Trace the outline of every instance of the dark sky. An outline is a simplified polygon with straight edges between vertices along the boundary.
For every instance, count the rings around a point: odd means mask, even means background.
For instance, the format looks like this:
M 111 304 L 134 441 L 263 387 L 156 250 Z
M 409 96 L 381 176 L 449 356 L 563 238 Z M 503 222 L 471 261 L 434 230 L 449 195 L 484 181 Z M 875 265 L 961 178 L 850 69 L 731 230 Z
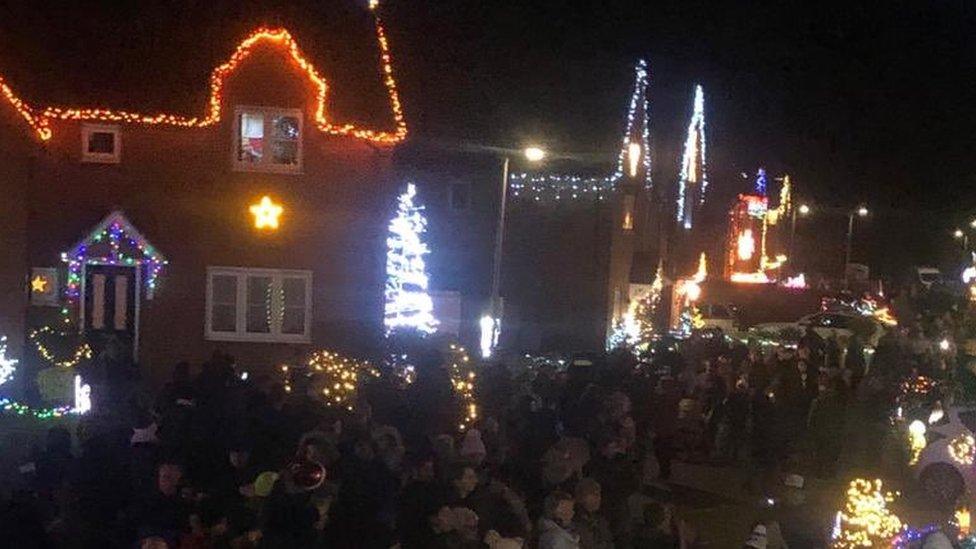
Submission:
M 461 139 L 504 146 L 540 140 L 555 150 L 578 153 L 588 159 L 613 159 L 620 136 L 636 58 L 647 57 L 651 67 L 652 134 L 658 184 L 673 186 L 694 83 L 704 84 L 714 211 L 721 211 L 744 183 L 736 174 L 764 165 L 773 173 L 791 172 L 802 194 L 819 203 L 846 206 L 864 200 L 878 213 L 862 230 L 857 243 L 880 268 L 890 270 L 901 262 L 946 260 L 948 231 L 976 209 L 976 114 L 976 7 L 969 1 L 883 2 L 712 2 L 689 0 L 660 2 L 452 1 L 389 0 L 383 5 L 407 115 L 415 137 L 448 142 Z M 117 99 L 138 88 L 140 100 L 167 106 L 185 99 L 187 86 L 201 90 L 214 60 L 224 57 L 245 30 L 262 22 L 287 25 L 301 42 L 357 9 L 357 0 L 306 2 L 159 1 L 54 3 L 0 0 L 0 72 L 20 87 L 66 98 L 86 81 L 92 93 L 105 81 Z M 328 49 L 302 43 L 312 57 L 340 58 L 336 43 Z

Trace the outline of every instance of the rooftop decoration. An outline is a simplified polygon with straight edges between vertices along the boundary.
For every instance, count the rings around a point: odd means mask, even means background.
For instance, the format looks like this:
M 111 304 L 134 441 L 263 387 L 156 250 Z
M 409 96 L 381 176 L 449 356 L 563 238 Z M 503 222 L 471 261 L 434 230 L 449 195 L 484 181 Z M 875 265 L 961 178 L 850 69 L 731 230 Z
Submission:
M 635 66 L 635 81 L 627 115 L 626 125 L 615 171 L 609 175 L 588 177 L 573 175 L 537 174 L 516 173 L 509 176 L 509 183 L 513 197 L 540 202 L 569 202 L 575 200 L 603 200 L 616 190 L 617 184 L 626 177 L 640 181 L 647 190 L 652 186 L 651 170 L 649 121 L 650 109 L 647 91 L 649 80 L 648 66 L 646 60 L 639 60 Z
M 692 229 L 694 213 L 697 207 L 704 204 L 707 186 L 705 126 L 704 113 L 704 98 L 702 86 L 697 84 L 695 91 L 692 116 L 688 127 L 678 185 L 677 211 L 676 219 L 686 229 Z
M 89 120 L 93 121 L 196 128 L 210 127 L 218 123 L 222 115 L 224 85 L 226 80 L 257 47 L 266 45 L 284 50 L 293 62 L 313 84 L 316 92 L 316 105 L 314 111 L 314 123 L 322 132 L 333 135 L 349 136 L 377 143 L 398 143 L 406 137 L 407 129 L 393 74 L 392 59 L 386 34 L 374 2 L 370 2 L 370 9 L 374 16 L 376 33 L 380 53 L 381 75 L 388 94 L 393 122 L 393 130 L 379 131 L 336 122 L 326 111 L 328 84 L 308 59 L 303 55 L 291 34 L 284 28 L 258 28 L 241 42 L 227 61 L 216 67 L 211 74 L 209 86 L 210 93 L 205 112 L 200 116 L 159 113 L 152 114 L 102 108 L 56 107 L 41 107 L 31 105 L 17 95 L 6 81 L 0 75 L 0 97 L 12 106 L 33 130 L 40 140 L 47 141 L 53 136 L 53 123 L 62 120 Z

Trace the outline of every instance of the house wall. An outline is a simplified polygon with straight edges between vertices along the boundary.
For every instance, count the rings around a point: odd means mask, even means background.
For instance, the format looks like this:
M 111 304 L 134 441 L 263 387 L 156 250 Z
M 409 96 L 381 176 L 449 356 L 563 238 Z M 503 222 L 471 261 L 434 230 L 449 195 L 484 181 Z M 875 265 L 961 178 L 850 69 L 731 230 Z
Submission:
M 0 259 L 0 315 L 0 335 L 8 337 L 8 357 L 22 357 L 25 313 L 27 306 L 27 264 L 26 198 L 34 170 L 35 145 L 25 135 L 23 123 L 11 110 L 0 109 Z
M 257 52 L 226 81 L 222 121 L 214 127 L 190 129 L 121 124 L 122 158 L 119 164 L 81 163 L 81 123 L 60 121 L 38 160 L 34 180 L 30 182 L 28 266 L 61 266 L 60 253 L 73 245 L 112 210 L 119 209 L 168 260 L 153 301 L 143 301 L 140 331 L 140 359 L 146 372 L 157 381 L 166 376 L 170 366 L 183 358 L 197 363 L 218 349 L 231 353 L 242 364 L 253 368 L 293 359 L 309 349 L 305 345 L 212 342 L 205 340 L 206 266 L 256 267 L 313 271 L 312 345 L 360 355 L 372 353 L 381 334 L 386 227 L 397 189 L 390 170 L 392 149 L 351 138 L 325 135 L 312 125 L 312 110 L 315 104 L 310 83 L 275 51 Z M 294 175 L 235 171 L 232 162 L 234 105 L 304 109 L 302 173 Z M 248 208 L 266 194 L 284 206 L 278 231 L 256 231 Z

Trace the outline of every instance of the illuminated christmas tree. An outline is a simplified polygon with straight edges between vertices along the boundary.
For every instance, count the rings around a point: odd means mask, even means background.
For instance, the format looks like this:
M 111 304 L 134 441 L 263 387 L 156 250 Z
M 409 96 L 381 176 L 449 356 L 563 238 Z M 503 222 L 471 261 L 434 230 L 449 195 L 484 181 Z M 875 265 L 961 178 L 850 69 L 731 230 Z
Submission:
M 642 352 L 648 348 L 655 333 L 655 318 L 663 287 L 662 270 L 662 265 L 659 263 L 649 292 L 636 301 L 631 302 L 626 313 L 616 321 L 607 343 L 608 349 L 625 348 L 635 351 Z
M 396 330 L 406 329 L 425 334 L 434 333 L 438 321 L 433 317 L 433 305 L 428 290 L 428 279 L 424 257 L 430 251 L 423 240 L 427 221 L 423 214 L 423 206 L 415 204 L 416 188 L 412 182 L 399 197 L 396 215 L 390 221 L 387 240 L 387 273 L 385 289 L 385 315 L 384 322 L 387 335 Z

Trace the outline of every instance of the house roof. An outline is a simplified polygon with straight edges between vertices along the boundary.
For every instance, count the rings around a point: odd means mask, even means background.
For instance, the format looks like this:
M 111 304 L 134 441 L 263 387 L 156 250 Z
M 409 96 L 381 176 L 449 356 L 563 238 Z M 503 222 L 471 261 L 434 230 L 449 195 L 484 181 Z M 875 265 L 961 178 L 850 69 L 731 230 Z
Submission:
M 305 56 L 290 32 L 284 28 L 258 28 L 241 41 L 229 58 L 216 66 L 210 74 L 208 98 L 203 112 L 195 115 L 85 107 L 42 106 L 19 95 L 11 84 L 0 74 L 0 105 L 9 105 L 43 142 L 50 139 L 62 120 L 84 120 L 191 128 L 208 127 L 219 122 L 223 113 L 222 94 L 225 81 L 256 48 L 264 46 L 280 49 L 310 82 L 315 91 L 314 124 L 320 131 L 333 135 L 348 136 L 373 142 L 390 144 L 400 142 L 405 138 L 407 130 L 397 90 L 388 40 L 374 2 L 370 2 L 373 19 L 381 80 L 388 105 L 389 122 L 384 123 L 385 128 L 379 129 L 360 123 L 340 121 L 328 108 L 336 102 L 332 100 L 333 89 L 313 63 Z

